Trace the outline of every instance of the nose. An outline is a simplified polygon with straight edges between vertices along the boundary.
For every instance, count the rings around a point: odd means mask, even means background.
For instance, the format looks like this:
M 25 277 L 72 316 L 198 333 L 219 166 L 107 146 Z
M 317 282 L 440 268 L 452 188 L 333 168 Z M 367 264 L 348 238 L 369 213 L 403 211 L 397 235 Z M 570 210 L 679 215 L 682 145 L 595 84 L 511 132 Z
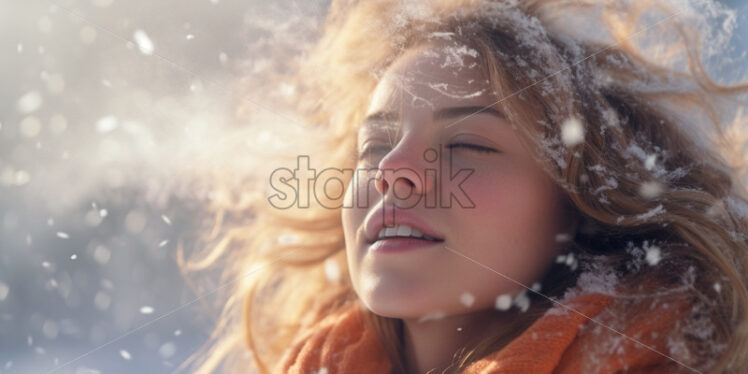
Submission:
M 436 165 L 429 165 L 437 160 L 433 157 L 423 157 L 437 152 L 424 146 L 417 146 L 413 144 L 404 144 L 406 139 L 403 140 L 380 161 L 375 179 L 375 186 L 378 192 L 385 197 L 389 194 L 396 199 L 407 199 L 414 196 L 423 196 L 434 190 L 436 181 Z

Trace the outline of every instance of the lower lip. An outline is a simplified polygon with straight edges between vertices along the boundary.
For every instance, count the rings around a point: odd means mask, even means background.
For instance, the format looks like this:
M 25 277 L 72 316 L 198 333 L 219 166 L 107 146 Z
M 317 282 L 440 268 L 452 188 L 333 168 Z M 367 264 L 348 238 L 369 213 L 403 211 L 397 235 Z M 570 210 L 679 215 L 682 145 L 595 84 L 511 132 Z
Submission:
M 370 245 L 369 250 L 378 253 L 399 253 L 414 250 L 427 248 L 436 245 L 440 245 L 444 241 L 431 241 L 413 238 L 395 238 L 391 239 L 385 239 L 379 240 Z

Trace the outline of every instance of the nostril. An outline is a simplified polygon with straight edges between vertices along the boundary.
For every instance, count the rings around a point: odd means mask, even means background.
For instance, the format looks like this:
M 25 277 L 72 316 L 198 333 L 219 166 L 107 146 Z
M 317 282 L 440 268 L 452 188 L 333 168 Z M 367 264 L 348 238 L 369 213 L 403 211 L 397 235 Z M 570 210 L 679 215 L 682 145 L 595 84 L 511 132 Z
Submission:
M 409 197 L 413 194 L 413 190 L 415 185 L 410 179 L 404 178 L 397 178 L 394 183 L 394 193 L 397 198 L 403 199 Z

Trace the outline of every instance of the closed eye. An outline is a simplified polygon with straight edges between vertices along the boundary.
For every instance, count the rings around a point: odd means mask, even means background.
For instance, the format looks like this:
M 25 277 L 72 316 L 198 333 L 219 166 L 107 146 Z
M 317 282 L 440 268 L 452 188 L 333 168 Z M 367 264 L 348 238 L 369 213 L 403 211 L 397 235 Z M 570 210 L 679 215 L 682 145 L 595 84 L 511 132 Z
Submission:
M 498 153 L 498 150 L 492 148 L 474 144 L 466 143 L 454 143 L 447 145 L 447 149 L 459 148 L 463 148 L 475 151 L 479 153 Z

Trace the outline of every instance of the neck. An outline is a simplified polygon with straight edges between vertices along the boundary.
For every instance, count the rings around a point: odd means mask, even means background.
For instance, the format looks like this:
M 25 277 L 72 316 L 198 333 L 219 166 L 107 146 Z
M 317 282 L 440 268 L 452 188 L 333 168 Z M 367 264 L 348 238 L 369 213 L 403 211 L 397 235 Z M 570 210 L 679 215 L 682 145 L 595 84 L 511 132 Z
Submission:
M 511 314 L 491 309 L 467 314 L 449 316 L 444 318 L 420 322 L 416 319 L 403 319 L 403 327 L 406 368 L 409 373 L 415 374 L 434 373 L 439 374 L 451 364 L 453 357 L 460 348 L 472 349 L 475 344 L 503 329 L 512 321 Z

